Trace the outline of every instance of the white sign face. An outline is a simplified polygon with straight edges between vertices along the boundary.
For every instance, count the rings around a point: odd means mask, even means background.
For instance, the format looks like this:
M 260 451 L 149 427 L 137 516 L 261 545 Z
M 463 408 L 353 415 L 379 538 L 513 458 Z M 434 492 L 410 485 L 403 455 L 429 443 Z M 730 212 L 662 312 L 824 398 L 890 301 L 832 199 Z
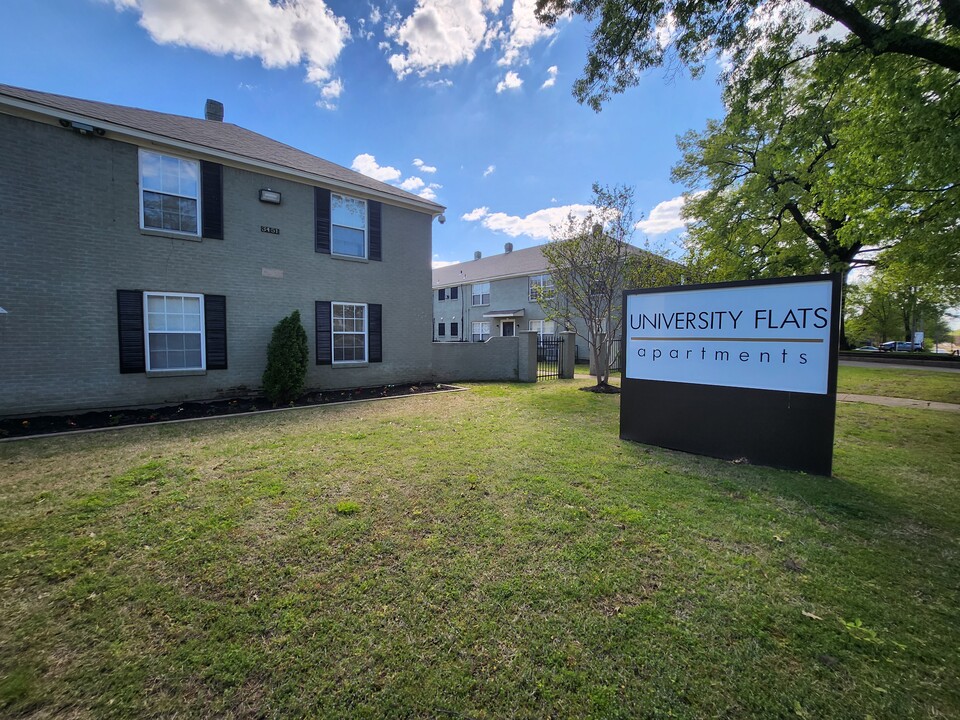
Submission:
M 626 331 L 625 378 L 819 394 L 827 394 L 830 355 L 832 280 L 817 281 L 628 295 L 625 316 Z

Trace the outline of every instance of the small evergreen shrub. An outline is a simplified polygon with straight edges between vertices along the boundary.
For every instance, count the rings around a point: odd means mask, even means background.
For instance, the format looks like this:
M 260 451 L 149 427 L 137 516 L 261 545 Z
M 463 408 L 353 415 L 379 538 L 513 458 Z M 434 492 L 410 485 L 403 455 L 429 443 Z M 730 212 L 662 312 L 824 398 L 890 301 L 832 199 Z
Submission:
M 309 354 L 306 332 L 302 326 L 299 311 L 295 310 L 275 326 L 267 351 L 267 364 L 262 380 L 264 393 L 275 404 L 292 402 L 297 399 L 304 389 Z

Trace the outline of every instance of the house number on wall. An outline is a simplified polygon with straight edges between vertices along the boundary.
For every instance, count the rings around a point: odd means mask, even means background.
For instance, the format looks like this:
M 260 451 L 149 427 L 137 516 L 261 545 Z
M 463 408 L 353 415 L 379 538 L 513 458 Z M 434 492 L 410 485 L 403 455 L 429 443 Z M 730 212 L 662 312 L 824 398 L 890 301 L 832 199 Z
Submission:
M 260 231 L 264 233 L 272 234 L 276 235 L 280 234 L 280 229 L 273 227 L 260 225 Z

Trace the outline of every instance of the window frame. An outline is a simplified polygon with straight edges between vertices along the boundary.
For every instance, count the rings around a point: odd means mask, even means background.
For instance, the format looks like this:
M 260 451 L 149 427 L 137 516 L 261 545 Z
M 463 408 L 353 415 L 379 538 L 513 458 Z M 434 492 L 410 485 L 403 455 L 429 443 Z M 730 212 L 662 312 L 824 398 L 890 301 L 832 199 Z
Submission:
M 473 321 L 471 328 L 471 342 L 485 342 L 490 336 L 490 322 L 480 321 Z M 478 326 L 480 326 L 482 332 L 478 333 L 472 331 Z M 483 331 L 485 325 L 486 332 Z M 478 335 L 480 339 L 476 339 Z
M 489 305 L 491 296 L 490 289 L 490 282 L 474 283 L 472 284 L 471 301 L 471 305 L 475 307 Z M 486 288 L 486 292 L 482 292 L 484 287 Z M 480 288 L 480 293 L 477 292 L 477 288 Z M 479 303 L 477 300 L 479 298 Z
M 369 308 L 368 303 L 361 303 L 341 301 L 331 301 L 330 305 L 330 335 L 331 363 L 334 365 L 365 364 L 369 362 Z M 364 355 L 363 359 L 336 360 L 337 351 L 336 340 L 337 335 L 349 335 L 354 336 L 362 334 L 356 331 L 339 331 L 335 329 L 335 314 L 337 306 L 363 307 L 363 321 Z
M 555 287 L 551 273 L 541 273 L 543 274 L 533 275 L 528 277 L 528 297 L 529 301 L 534 302 L 538 299 L 535 292 L 537 288 L 543 288 L 544 297 L 550 297 L 555 291 Z M 545 278 L 549 279 L 549 284 L 543 279 Z
M 459 337 L 459 322 L 450 322 L 450 337 Z
M 160 291 L 143 291 L 143 324 L 145 371 L 149 373 L 165 373 L 194 372 L 207 371 L 205 309 L 204 294 Z M 154 334 L 198 334 L 200 339 L 200 366 L 196 367 L 168 368 L 153 368 L 151 364 L 149 309 L 149 297 L 178 298 L 183 298 L 199 299 L 199 329 L 188 331 L 173 331 L 166 329 L 162 331 L 154 331 Z
M 369 259 L 369 246 L 370 242 L 369 223 L 369 205 L 366 199 L 331 191 L 330 196 L 330 254 L 334 256 L 359 260 Z M 334 222 L 335 203 L 337 198 L 363 203 L 363 229 Z M 353 230 L 363 230 L 363 251 L 361 255 L 336 251 L 336 240 L 334 230 L 337 227 Z
M 556 321 L 542 319 L 540 320 L 536 320 L 530 319 L 528 325 L 528 331 L 537 331 L 538 336 L 549 335 L 556 335 Z M 553 332 L 548 333 L 546 330 L 547 322 L 553 325 Z M 534 325 L 539 323 L 539 329 L 535 330 Z
M 202 207 L 202 170 L 200 161 L 193 159 L 139 147 L 138 153 L 139 210 L 140 214 L 140 229 L 151 232 L 169 233 L 186 237 L 202 237 L 203 222 Z M 196 181 L 197 189 L 195 197 L 187 195 L 156 190 L 146 188 L 144 181 L 144 158 L 147 154 L 159 157 L 162 162 L 164 157 L 175 159 L 179 162 L 194 165 L 196 172 Z M 144 196 L 146 192 L 173 197 L 189 199 L 196 201 L 196 217 L 197 227 L 195 232 L 171 229 L 163 227 L 148 226 L 146 222 Z
M 446 337 L 446 322 L 439 322 L 437 328 L 437 337 Z

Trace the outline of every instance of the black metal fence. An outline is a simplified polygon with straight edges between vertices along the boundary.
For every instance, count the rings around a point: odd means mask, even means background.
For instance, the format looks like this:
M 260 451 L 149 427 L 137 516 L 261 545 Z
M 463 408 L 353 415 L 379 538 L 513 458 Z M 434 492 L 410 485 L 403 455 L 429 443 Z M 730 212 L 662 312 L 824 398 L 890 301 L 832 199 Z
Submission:
M 537 358 L 538 368 L 537 379 L 559 378 L 561 371 L 563 338 L 552 335 L 539 335 L 537 345 Z

